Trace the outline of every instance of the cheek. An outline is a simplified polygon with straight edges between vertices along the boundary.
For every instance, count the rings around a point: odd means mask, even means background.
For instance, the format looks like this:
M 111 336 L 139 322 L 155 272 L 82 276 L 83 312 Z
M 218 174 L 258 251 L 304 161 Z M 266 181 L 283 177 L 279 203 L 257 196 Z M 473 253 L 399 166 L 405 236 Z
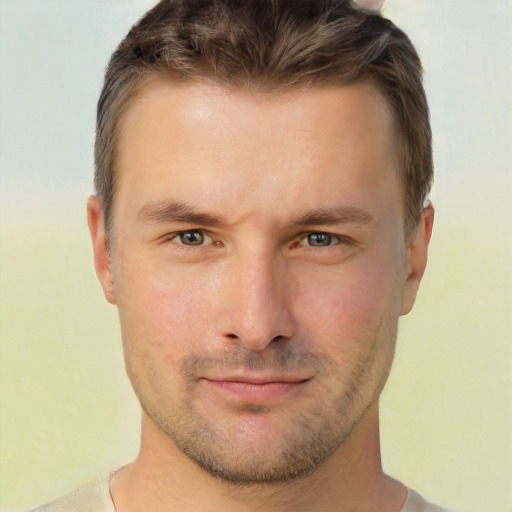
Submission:
M 401 290 L 399 283 L 396 259 L 383 257 L 362 259 L 321 273 L 317 272 L 313 273 L 304 272 L 297 279 L 298 290 L 295 297 L 301 297 L 297 314 L 305 319 L 303 327 L 307 330 L 307 339 L 316 339 L 320 336 L 328 346 L 324 349 L 346 352 L 353 350 L 363 350 L 365 343 L 371 343 L 379 333 L 382 326 L 398 320 L 401 302 Z
M 178 362 L 187 353 L 194 350 L 200 341 L 208 335 L 208 320 L 211 316 L 210 306 L 213 302 L 212 297 L 215 288 L 208 280 L 202 279 L 192 268 L 187 269 L 160 271 L 138 271 L 127 266 L 119 274 L 119 285 L 116 290 L 123 340 L 142 356 L 156 358 L 163 358 L 170 362 Z

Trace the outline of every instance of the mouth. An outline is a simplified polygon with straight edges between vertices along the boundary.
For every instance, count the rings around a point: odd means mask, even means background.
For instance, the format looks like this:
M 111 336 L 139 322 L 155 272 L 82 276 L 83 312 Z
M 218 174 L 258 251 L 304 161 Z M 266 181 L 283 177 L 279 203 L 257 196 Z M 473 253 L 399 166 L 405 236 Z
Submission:
M 288 375 L 253 373 L 205 377 L 203 379 L 208 387 L 215 397 L 232 402 L 263 405 L 272 403 L 296 393 L 305 386 L 311 377 Z

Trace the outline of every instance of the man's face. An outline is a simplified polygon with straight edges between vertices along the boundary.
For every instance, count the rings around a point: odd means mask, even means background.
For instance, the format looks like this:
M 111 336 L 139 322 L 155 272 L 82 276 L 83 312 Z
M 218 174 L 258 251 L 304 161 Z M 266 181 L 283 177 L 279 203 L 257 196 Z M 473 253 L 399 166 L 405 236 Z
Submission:
M 368 85 L 315 88 L 274 97 L 204 84 L 175 85 L 160 81 L 148 86 L 128 109 L 121 121 L 117 160 L 119 178 L 114 207 L 111 268 L 98 271 L 108 299 L 118 304 L 127 371 L 147 416 L 190 458 L 215 475 L 237 482 L 269 482 L 286 480 L 314 470 L 343 443 L 379 395 L 391 367 L 399 315 L 410 309 L 418 285 L 411 277 L 410 251 L 405 241 L 402 186 L 397 175 L 392 124 L 383 99 Z

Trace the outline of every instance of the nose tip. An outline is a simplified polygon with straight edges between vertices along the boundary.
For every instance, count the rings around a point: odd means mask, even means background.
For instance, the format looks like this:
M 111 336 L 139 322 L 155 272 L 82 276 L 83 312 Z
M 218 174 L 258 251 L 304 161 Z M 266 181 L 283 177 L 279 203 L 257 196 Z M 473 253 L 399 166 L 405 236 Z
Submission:
M 278 306 L 274 303 L 275 307 L 271 308 L 269 302 L 265 306 L 257 308 L 253 305 L 244 308 L 241 303 L 236 312 L 234 310 L 230 316 L 230 322 L 224 330 L 224 336 L 233 342 L 243 346 L 248 349 L 257 352 L 263 351 L 270 344 L 285 340 L 291 337 L 292 333 L 291 324 L 288 320 L 289 314 L 282 306 Z
M 270 344 L 288 339 L 293 335 L 294 327 L 287 291 L 286 280 L 286 269 L 280 267 L 279 262 L 262 257 L 253 259 L 250 263 L 240 263 L 234 266 L 226 277 L 225 284 L 220 295 L 218 325 L 221 335 L 232 343 L 237 343 L 252 351 L 262 351 Z
M 286 340 L 289 336 L 279 335 L 274 337 L 265 335 L 257 335 L 256 332 L 253 336 L 241 334 L 228 333 L 224 336 L 230 340 L 234 343 L 244 347 L 253 352 L 262 352 L 270 345 L 277 342 Z

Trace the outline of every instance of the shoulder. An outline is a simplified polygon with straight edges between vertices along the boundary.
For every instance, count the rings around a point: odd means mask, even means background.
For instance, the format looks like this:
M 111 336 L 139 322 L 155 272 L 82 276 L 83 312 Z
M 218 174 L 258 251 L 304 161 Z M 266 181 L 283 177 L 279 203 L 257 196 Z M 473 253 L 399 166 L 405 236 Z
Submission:
M 401 511 L 399 512 L 448 512 L 448 511 L 438 506 L 432 504 L 428 502 L 414 490 L 408 488 L 408 493 L 406 501 Z
M 109 474 L 96 479 L 62 497 L 52 501 L 33 510 L 30 512 L 115 512 L 114 506 L 110 495 L 109 486 L 110 481 L 114 473 Z

